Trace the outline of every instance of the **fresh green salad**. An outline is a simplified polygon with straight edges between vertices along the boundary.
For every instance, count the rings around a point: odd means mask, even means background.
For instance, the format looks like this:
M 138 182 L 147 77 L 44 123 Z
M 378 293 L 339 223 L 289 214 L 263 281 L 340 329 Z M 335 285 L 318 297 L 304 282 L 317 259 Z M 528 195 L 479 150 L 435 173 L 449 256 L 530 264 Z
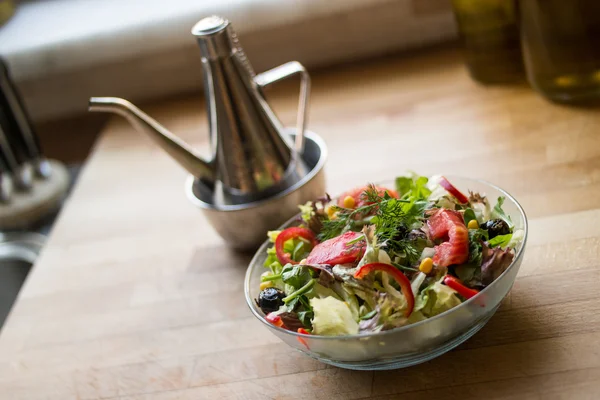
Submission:
M 371 184 L 348 191 L 334 201 L 328 196 L 300 205 L 301 215 L 297 225 L 280 231 L 271 231 L 268 235 L 273 245 L 267 249 L 266 270 L 261 276 L 260 291 L 256 302 L 269 322 L 277 326 L 300 333 L 333 336 L 384 331 L 421 321 L 447 311 L 472 297 L 500 276 L 508 267 L 515 256 L 515 249 L 523 239 L 525 233 L 514 226 L 510 216 L 503 210 L 504 197 L 489 199 L 484 195 L 468 191 L 468 196 L 457 189 L 443 176 L 426 177 L 415 175 L 396 177 L 394 189 Z

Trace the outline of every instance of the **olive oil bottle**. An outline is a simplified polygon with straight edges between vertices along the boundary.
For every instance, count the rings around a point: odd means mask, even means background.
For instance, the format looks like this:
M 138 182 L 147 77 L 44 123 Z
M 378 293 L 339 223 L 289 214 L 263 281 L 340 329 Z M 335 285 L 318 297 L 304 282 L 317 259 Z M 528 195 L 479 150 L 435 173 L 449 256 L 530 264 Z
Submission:
M 519 15 L 522 45 L 528 81 L 539 92 L 551 100 L 569 103 L 600 99 L 600 0 L 519 0 Z
M 517 16 L 516 14 L 517 8 L 515 0 L 453 0 L 453 10 L 462 44 L 467 66 L 471 76 L 477 81 L 488 84 L 499 83 L 508 83 L 526 80 L 525 79 Z
M 11 18 L 14 13 L 15 5 L 13 0 L 0 0 L 0 26 L 1 26 Z

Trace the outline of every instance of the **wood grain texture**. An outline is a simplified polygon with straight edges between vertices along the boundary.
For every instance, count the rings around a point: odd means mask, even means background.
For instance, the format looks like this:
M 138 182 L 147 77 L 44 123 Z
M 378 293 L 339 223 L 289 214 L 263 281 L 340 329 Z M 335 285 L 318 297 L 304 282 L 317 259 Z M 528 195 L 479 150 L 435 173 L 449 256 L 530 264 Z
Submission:
M 159 149 L 119 119 L 111 120 L 94 150 L 73 193 L 0 336 L 0 398 L 5 399 L 297 399 L 439 399 L 551 399 L 600 397 L 600 178 L 600 114 L 593 108 L 571 108 L 551 104 L 524 86 L 482 87 L 468 78 L 458 51 L 449 48 L 318 72 L 314 76 L 310 128 L 322 135 L 329 145 L 328 187 L 331 194 L 368 181 L 388 179 L 410 168 L 423 174 L 446 173 L 482 178 L 502 186 L 520 200 L 531 222 L 527 252 L 513 290 L 486 327 L 465 344 L 437 359 L 409 369 L 383 372 L 355 372 L 329 367 L 288 348 L 256 321 L 246 307 L 242 288 L 244 272 L 250 256 L 230 252 L 196 209 L 186 201 L 183 191 L 184 172 Z M 201 150 L 207 152 L 207 123 L 202 100 L 188 98 L 149 107 L 146 111 Z M 296 93 L 286 86 L 267 93 L 282 119 L 294 123 Z

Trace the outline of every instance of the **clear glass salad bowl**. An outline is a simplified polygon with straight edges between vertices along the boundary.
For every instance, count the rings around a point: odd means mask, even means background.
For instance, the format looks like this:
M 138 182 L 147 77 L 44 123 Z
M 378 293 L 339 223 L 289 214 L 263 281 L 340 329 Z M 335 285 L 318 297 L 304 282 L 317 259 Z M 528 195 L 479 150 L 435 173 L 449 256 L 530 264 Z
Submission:
M 445 353 L 467 340 L 483 327 L 496 311 L 505 297 L 511 289 L 523 258 L 528 233 L 527 220 L 524 210 L 512 196 L 503 190 L 487 182 L 465 178 L 447 176 L 453 185 L 464 193 L 470 190 L 487 196 L 492 204 L 500 196 L 505 196 L 505 201 L 503 207 L 506 213 L 511 216 L 516 228 L 524 231 L 523 241 L 515 248 L 516 254 L 512 263 L 497 279 L 475 296 L 454 308 L 424 321 L 382 332 L 342 336 L 325 336 L 300 334 L 276 326 L 265 320 L 264 314 L 256 304 L 254 299 L 258 298 L 261 272 L 267 271 L 263 265 L 267 255 L 266 250 L 271 244 L 266 239 L 249 264 L 245 278 L 245 294 L 247 303 L 254 315 L 273 333 L 290 346 L 322 362 L 344 368 L 362 370 L 378 370 L 402 368 L 425 362 Z M 294 217 L 284 224 L 281 229 L 295 225 L 298 217 Z M 394 188 L 393 182 L 380 182 L 383 186 Z

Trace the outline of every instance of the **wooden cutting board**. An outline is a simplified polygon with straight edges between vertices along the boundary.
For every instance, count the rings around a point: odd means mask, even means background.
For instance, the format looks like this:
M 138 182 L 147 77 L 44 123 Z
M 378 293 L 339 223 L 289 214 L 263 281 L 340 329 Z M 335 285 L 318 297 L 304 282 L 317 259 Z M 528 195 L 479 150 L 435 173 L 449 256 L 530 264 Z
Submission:
M 313 73 L 313 98 L 309 125 L 329 143 L 328 187 L 331 194 L 368 181 L 388 179 L 410 168 L 422 174 L 442 173 L 463 175 L 492 181 L 517 197 L 527 212 L 531 229 L 525 257 L 512 293 L 486 327 L 465 344 L 433 361 L 408 369 L 383 372 L 356 372 L 329 367 L 288 348 L 250 315 L 243 296 L 243 277 L 250 255 L 232 253 L 183 194 L 184 172 L 152 143 L 117 118 L 110 123 L 102 135 L 0 335 L 0 399 L 8 399 L 322 399 L 434 399 L 517 398 L 521 399 L 600 398 L 600 113 L 594 108 L 572 108 L 551 104 L 525 86 L 482 87 L 468 78 L 459 53 L 453 48 L 439 48 L 407 56 L 400 56 Z M 207 123 L 202 102 L 195 96 L 146 107 L 147 112 L 207 154 Z M 292 86 L 268 93 L 282 120 L 293 125 L 297 95 Z

